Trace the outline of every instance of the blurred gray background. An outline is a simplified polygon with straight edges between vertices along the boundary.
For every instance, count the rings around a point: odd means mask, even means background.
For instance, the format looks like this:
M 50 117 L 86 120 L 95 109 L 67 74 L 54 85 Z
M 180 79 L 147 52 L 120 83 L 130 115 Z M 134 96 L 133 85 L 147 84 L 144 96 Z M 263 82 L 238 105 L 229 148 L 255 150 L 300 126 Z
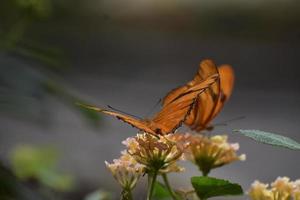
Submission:
M 240 153 L 244 153 L 248 156 L 246 162 L 237 162 L 213 171 L 211 175 L 240 183 L 246 191 L 255 179 L 270 183 L 278 176 L 289 176 L 292 180 L 300 178 L 299 165 L 300 165 L 299 152 L 259 144 L 249 139 L 233 133 L 232 129 L 256 129 L 279 133 L 300 141 L 299 129 L 300 113 L 300 80 L 299 59 L 300 53 L 299 4 L 294 1 L 254 1 L 248 2 L 230 1 L 226 3 L 221 1 L 208 2 L 156 1 L 141 1 L 129 0 L 120 2 L 108 1 L 75 1 L 74 8 L 52 14 L 50 19 L 34 22 L 27 34 L 29 38 L 37 38 L 45 41 L 46 46 L 60 46 L 66 54 L 71 66 L 63 72 L 51 72 L 67 90 L 91 103 L 102 107 L 108 104 L 127 112 L 143 117 L 150 111 L 157 101 L 170 90 L 189 81 L 194 75 L 202 58 L 211 58 L 218 64 L 232 64 L 236 74 L 236 82 L 233 95 L 222 111 L 212 123 L 218 123 L 241 116 L 247 117 L 238 121 L 233 121 L 224 126 L 215 127 L 212 134 L 229 134 L 229 141 L 240 143 Z M 50 144 L 58 148 L 62 154 L 60 166 L 76 176 L 78 200 L 84 194 L 99 188 L 119 192 L 118 186 L 104 165 L 104 160 L 111 161 L 119 156 L 124 147 L 120 142 L 128 137 L 136 134 L 137 130 L 109 116 L 101 116 L 99 127 L 91 126 L 75 109 L 51 96 L 46 96 L 42 103 L 32 102 L 21 106 L 21 114 L 8 114 L 7 109 L 1 113 L 0 140 L 0 159 L 8 164 L 10 152 L 16 144 Z M 25 81 L 20 74 L 20 69 L 44 64 L 3 50 L 0 55 L 1 69 L 11 71 L 11 80 Z M 171 175 L 172 184 L 179 187 L 189 186 L 189 176 L 199 175 L 196 167 L 189 163 L 184 163 L 187 172 Z M 30 115 L 22 113 L 25 107 L 30 108 Z M 143 186 L 139 186 L 136 192 L 142 194 Z M 226 199 L 246 199 L 246 197 L 233 198 Z M 181 127 L 182 132 L 188 130 Z

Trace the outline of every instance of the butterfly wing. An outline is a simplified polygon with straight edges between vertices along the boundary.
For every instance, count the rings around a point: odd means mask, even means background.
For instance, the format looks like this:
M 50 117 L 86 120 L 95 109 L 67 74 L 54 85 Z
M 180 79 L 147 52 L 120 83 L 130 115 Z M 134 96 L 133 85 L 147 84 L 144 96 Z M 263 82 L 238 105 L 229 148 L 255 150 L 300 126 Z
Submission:
M 192 112 L 191 116 L 195 117 L 189 121 L 187 119 L 187 123 L 193 130 L 200 131 L 209 128 L 209 124 L 214 117 L 218 114 L 223 107 L 225 102 L 227 101 L 230 96 L 232 92 L 234 81 L 234 73 L 232 67 L 228 65 L 222 65 L 217 69 L 220 76 L 220 80 L 216 84 L 212 85 L 210 89 L 208 89 L 201 94 L 195 106 L 195 108 Z
M 202 76 L 201 74 L 202 72 L 201 68 L 208 68 L 210 67 L 206 67 L 210 64 L 208 63 L 203 61 L 200 66 L 195 76 L 194 75 L 194 79 L 190 81 L 185 85 L 178 87 L 170 91 L 162 100 L 162 105 L 164 105 L 168 104 L 175 99 L 180 95 L 181 95 L 187 91 L 188 91 L 188 89 L 194 86 L 198 83 L 203 81 L 204 80 L 206 79 L 200 77 Z M 216 73 L 214 73 L 209 74 L 212 75 Z M 205 77 L 206 78 L 209 76 Z
M 221 89 L 218 101 L 212 117 L 215 117 L 220 111 L 223 107 L 226 101 L 228 101 L 228 100 L 232 93 L 235 79 L 233 68 L 229 65 L 221 65 L 218 69 L 220 77 L 220 89 Z
M 137 128 L 142 131 L 146 132 L 153 135 L 162 134 L 162 135 L 174 132 L 187 118 L 192 110 L 200 94 L 204 92 L 206 89 L 211 87 L 214 83 L 218 81 L 219 77 L 218 73 L 215 73 L 200 79 L 198 73 L 195 77 L 194 80 L 190 81 L 187 85 L 171 91 L 163 101 L 163 107 L 161 111 L 151 120 L 140 120 L 130 116 L 117 112 L 99 108 L 92 106 L 80 104 L 85 108 L 104 113 L 115 117 Z
M 124 114 L 113 111 L 108 110 L 99 108 L 94 106 L 78 103 L 81 106 L 87 109 L 88 109 L 103 113 L 113 116 L 122 121 L 129 124 L 134 127 L 144 132 L 146 132 L 150 134 L 156 135 L 156 133 L 151 129 L 146 121 L 138 119 L 135 118 Z
M 216 67 L 212 60 L 206 59 L 200 63 L 198 70 L 193 80 L 189 81 L 186 85 L 178 87 L 172 90 L 164 97 L 162 101 L 162 105 L 165 105 L 169 103 L 175 99 L 181 94 L 185 93 L 190 88 L 202 82 L 208 78 L 210 76 L 216 74 L 218 74 L 217 68 Z
M 162 104 L 163 106 L 168 104 L 172 102 L 177 97 L 184 93 L 188 90 L 189 86 L 185 85 L 180 87 L 179 87 L 172 90 L 162 99 Z
M 213 74 L 197 84 L 193 86 L 189 87 L 184 90 L 181 90 L 181 94 L 177 92 L 176 96 L 172 96 L 172 100 L 164 104 L 162 109 L 152 120 L 153 124 L 155 124 L 162 134 L 166 134 L 174 132 L 188 117 L 194 106 L 198 97 L 209 87 L 216 82 L 218 78 L 218 74 Z
M 196 104 L 192 109 L 190 114 L 185 121 L 185 124 L 189 126 L 192 129 L 203 129 L 207 124 L 211 118 L 219 97 L 220 89 L 220 84 L 219 80 L 215 80 L 215 82 L 209 86 L 209 88 L 202 92 L 197 99 L 195 103 Z M 205 80 L 210 76 L 214 74 L 219 74 L 216 66 L 212 60 L 207 59 L 200 62 L 199 68 L 193 80 L 189 82 L 185 85 L 177 88 L 173 90 L 166 95 L 163 100 L 163 106 L 171 102 L 175 99 L 181 94 L 189 90 L 189 88 L 193 87 L 198 84 Z
M 210 85 L 210 87 L 202 93 L 200 94 L 195 106 L 191 114 L 188 118 L 185 123 L 192 129 L 193 129 L 197 130 L 205 128 L 210 119 L 212 114 L 212 113 L 216 106 L 216 102 L 217 102 L 220 89 L 220 82 L 218 79 L 214 84 Z M 200 81 L 205 79 L 212 74 L 218 74 L 218 70 L 216 66 L 212 60 L 207 59 L 201 62 L 199 68 L 198 72 L 198 76 L 195 77 L 195 81 Z

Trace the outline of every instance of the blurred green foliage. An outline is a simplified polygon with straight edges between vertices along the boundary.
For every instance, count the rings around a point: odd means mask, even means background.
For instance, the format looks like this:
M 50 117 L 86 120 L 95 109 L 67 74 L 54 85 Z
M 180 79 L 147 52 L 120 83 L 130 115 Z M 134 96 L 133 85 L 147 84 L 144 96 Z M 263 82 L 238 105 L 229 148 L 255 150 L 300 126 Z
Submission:
M 112 199 L 112 194 L 106 191 L 102 190 L 98 189 L 100 190 L 97 190 L 87 195 L 84 199 L 85 200 L 112 200 L 113 198 Z
M 67 64 L 63 62 L 63 57 L 59 49 L 55 48 L 50 48 L 43 44 L 39 44 L 39 41 L 28 36 L 27 33 L 31 28 L 32 25 L 37 21 L 43 20 L 47 20 L 51 16 L 52 4 L 52 0 L 13 0 L 11 1 L 7 1 L 1 2 L 1 15 L 0 13 L 1 18 L 0 23 L 1 23 L 0 32 L 0 47 L 2 51 L 4 51 L 18 54 L 19 55 L 32 58 L 42 62 L 45 64 L 51 65 L 57 67 L 61 64 Z
M 33 15 L 40 17 L 46 17 L 50 15 L 52 7 L 52 3 L 51 0 L 15 0 L 17 6 L 21 9 L 27 10 Z
M 47 99 L 50 97 L 54 97 L 61 102 L 74 109 L 79 113 L 93 125 L 97 126 L 99 122 L 100 116 L 93 111 L 89 111 L 81 108 L 75 105 L 76 102 L 86 102 L 81 98 L 73 94 L 64 86 L 64 82 L 54 74 L 44 70 L 42 71 L 36 68 L 28 66 L 28 64 L 21 63 L 11 58 L 9 59 L 0 61 L 0 69 L 3 73 L 0 73 L 0 112 L 20 117 L 27 120 L 37 121 L 42 124 L 48 121 L 49 113 L 49 108 Z
M 74 105 L 78 101 L 84 101 L 79 97 L 71 93 L 69 88 L 65 87 L 62 76 L 67 73 L 67 70 L 70 66 L 68 58 L 66 56 L 66 52 L 63 48 L 47 44 L 47 38 L 33 37 L 34 32 L 43 32 L 43 30 L 38 30 L 32 27 L 37 23 L 41 22 L 45 23 L 50 20 L 53 15 L 55 8 L 58 9 L 58 5 L 57 1 L 51 0 L 11 0 L 1 2 L 0 11 L 0 68 L 1 72 L 0 77 L 0 112 L 7 114 L 12 114 L 30 119 L 47 120 L 43 115 L 47 112 L 45 102 L 48 97 L 54 97 L 73 108 L 83 115 L 93 125 L 98 125 L 100 117 L 93 112 L 82 109 Z
M 12 165 L 12 169 L 16 176 L 22 180 L 27 181 L 33 180 L 43 185 L 55 190 L 62 191 L 68 191 L 73 188 L 74 182 L 72 176 L 59 172 L 57 168 L 58 160 L 58 152 L 52 148 L 48 147 L 37 147 L 26 145 L 22 145 L 16 147 L 12 153 L 11 158 Z
M 3 200 L 45 200 L 42 196 L 32 190 L 24 184 L 21 182 L 19 180 L 9 169 L 0 163 L 0 199 Z

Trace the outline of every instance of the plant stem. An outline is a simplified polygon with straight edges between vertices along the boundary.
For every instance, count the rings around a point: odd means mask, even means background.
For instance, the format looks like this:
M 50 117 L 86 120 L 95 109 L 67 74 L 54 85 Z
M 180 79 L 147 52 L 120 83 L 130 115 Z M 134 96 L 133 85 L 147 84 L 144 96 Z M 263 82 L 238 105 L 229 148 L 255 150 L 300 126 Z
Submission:
M 209 172 L 202 172 L 202 175 L 206 177 L 208 176 Z
M 211 169 L 206 167 L 199 167 L 199 169 L 202 173 L 202 176 L 208 176 L 208 174 L 209 174 Z
M 148 187 L 147 196 L 147 200 L 151 200 L 151 199 L 153 192 L 155 183 L 157 176 L 157 171 L 152 172 L 154 173 L 148 173 Z
M 170 185 L 166 174 L 164 174 L 166 173 L 162 174 L 162 177 L 164 181 L 166 187 L 171 195 L 173 200 L 179 200 L 178 196 L 177 196 L 173 190 Z
M 122 193 L 121 194 L 121 200 L 132 200 L 133 198 L 132 197 L 132 193 L 130 189 L 123 189 Z

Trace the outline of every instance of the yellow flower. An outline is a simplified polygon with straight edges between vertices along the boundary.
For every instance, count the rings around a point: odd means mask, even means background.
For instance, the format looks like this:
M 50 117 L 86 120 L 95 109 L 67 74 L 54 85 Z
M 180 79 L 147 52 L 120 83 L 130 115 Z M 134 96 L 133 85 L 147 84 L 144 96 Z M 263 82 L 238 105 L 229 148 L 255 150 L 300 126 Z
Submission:
M 270 188 L 268 188 L 268 184 L 264 184 L 259 182 L 260 181 L 255 181 L 252 185 L 248 193 L 251 199 L 254 200 L 291 200 L 294 195 L 294 200 L 299 200 L 299 187 L 297 190 L 297 182 L 291 182 L 289 178 L 287 177 L 279 177 L 272 183 Z
M 122 155 L 119 159 L 115 159 L 114 158 L 113 163 L 109 164 L 106 160 L 105 163 L 107 167 L 111 172 L 113 176 L 119 183 L 122 187 L 124 189 L 128 190 L 132 190 L 135 186 L 137 182 L 140 177 L 144 172 L 144 166 L 136 162 L 130 155 L 123 151 Z
M 291 199 L 293 188 L 293 184 L 288 177 L 278 177 L 271 185 L 272 187 L 271 191 L 272 190 L 274 198 L 274 200 L 287 200 Z
M 181 158 L 183 152 L 183 148 L 179 145 L 173 140 L 172 141 L 171 135 L 159 136 L 155 136 L 145 133 L 141 134 L 137 134 L 134 138 L 129 138 L 122 143 L 127 146 L 128 150 L 127 150 L 130 155 L 139 163 L 146 167 L 146 171 L 150 173 L 153 172 L 158 172 L 162 173 L 183 171 L 181 167 L 177 166 L 176 161 Z
M 299 179 L 295 181 L 294 184 L 293 195 L 295 200 L 300 200 L 300 179 Z
M 273 200 L 273 195 L 271 191 L 266 188 L 268 188 L 268 184 L 264 184 L 258 181 L 255 181 L 251 186 L 251 187 L 248 193 L 251 199 L 254 200 Z
M 238 143 L 231 144 L 227 142 L 227 136 L 223 135 L 218 135 L 210 137 L 206 137 L 202 135 L 183 134 L 179 135 L 172 136 L 180 143 L 186 144 L 187 146 L 185 153 L 185 158 L 191 161 L 196 164 L 205 176 L 209 173 L 211 169 L 219 167 L 237 160 L 245 160 L 245 155 L 243 154 L 239 156 L 235 153 L 239 148 Z

